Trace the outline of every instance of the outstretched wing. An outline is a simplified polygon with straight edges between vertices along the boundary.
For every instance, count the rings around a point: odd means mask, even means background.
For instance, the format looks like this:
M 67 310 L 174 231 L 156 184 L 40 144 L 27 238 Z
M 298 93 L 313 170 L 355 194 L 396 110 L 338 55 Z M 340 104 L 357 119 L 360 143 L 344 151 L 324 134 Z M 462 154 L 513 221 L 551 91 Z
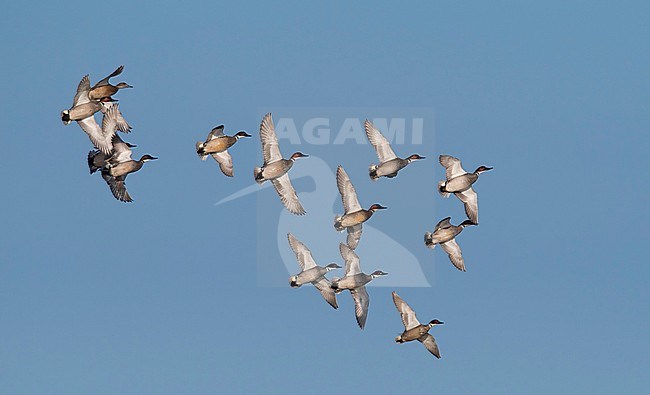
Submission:
M 360 204 L 358 200 L 357 194 L 355 189 L 351 182 L 349 177 L 345 171 L 342 166 L 338 166 L 337 173 L 337 185 L 341 196 L 344 209 L 346 214 L 348 213 L 355 212 L 361 210 Z
M 317 266 L 317 265 L 309 249 L 291 233 L 288 233 L 288 239 L 290 246 L 294 252 L 297 260 L 302 270 L 307 270 Z
M 427 334 L 418 339 L 425 347 L 429 352 L 439 359 L 441 358 L 439 350 L 434 338 L 432 335 L 427 333 Z
M 471 187 L 463 192 L 458 192 L 454 194 L 464 203 L 465 211 L 468 217 L 474 224 L 478 224 L 478 197 L 476 192 Z
M 351 289 L 350 292 L 354 300 L 355 304 L 355 314 L 358 324 L 361 329 L 364 329 L 367 318 L 369 305 L 369 297 L 365 285 L 355 289 Z
M 90 102 L 88 94 L 90 90 L 90 84 L 89 75 L 85 75 L 81 80 L 78 85 L 76 93 L 73 100 L 73 107 L 86 103 Z
M 370 142 L 374 147 L 377 153 L 380 162 L 383 163 L 393 159 L 397 158 L 390 145 L 388 141 L 381 133 L 369 120 L 365 120 L 364 126 L 367 137 Z
M 360 224 L 350 227 L 347 228 L 348 235 L 347 236 L 347 245 L 352 249 L 356 249 L 359 243 L 361 237 L 362 231 L 362 224 Z
M 208 141 L 213 139 L 216 138 L 224 136 L 224 130 L 225 126 L 223 125 L 219 125 L 211 130 L 211 131 L 208 135 L 207 139 Z
M 106 114 L 110 109 L 114 109 L 114 114 L 113 116 L 115 124 L 115 128 L 120 131 L 124 133 L 129 133 L 132 128 L 130 124 L 126 121 L 119 109 L 118 103 L 112 102 L 103 103 L 104 107 L 102 111 Z
M 440 245 L 444 251 L 448 254 L 449 258 L 452 263 L 457 269 L 462 271 L 466 271 L 464 263 L 464 259 L 463 259 L 461 250 L 455 239 L 450 240 L 444 243 L 440 243 Z
M 437 224 L 434 230 L 434 232 L 440 229 L 446 228 L 451 226 L 450 221 L 451 217 L 446 217 Z
M 320 279 L 312 283 L 319 291 L 323 297 L 335 310 L 338 306 L 334 290 L 330 286 L 330 281 L 325 278 L 326 277 L 321 277 Z
M 233 169 L 233 162 L 231 157 L 227 150 L 217 153 L 210 154 L 218 163 L 223 174 L 229 177 L 233 177 L 234 174 Z
M 119 200 L 123 202 L 131 202 L 133 201 L 126 189 L 125 182 L 125 176 L 115 177 L 112 176 L 106 172 L 102 172 L 102 177 L 107 183 L 114 197 Z
M 439 160 L 440 164 L 446 169 L 446 179 L 449 180 L 456 177 L 468 173 L 461 167 L 461 161 L 453 156 L 447 155 L 440 155 Z
M 272 183 L 281 199 L 282 202 L 287 209 L 292 213 L 298 215 L 303 215 L 306 213 L 300 202 L 294 189 L 289 178 L 288 174 L 285 174 L 278 178 L 271 180 Z
M 392 295 L 394 303 L 401 316 L 401 319 L 406 330 L 408 330 L 420 325 L 415 313 L 409 305 L 400 297 L 393 290 Z
M 98 88 L 96 87 L 102 86 L 109 85 L 109 82 L 110 78 L 114 77 L 122 73 L 124 67 L 125 66 L 121 65 L 113 72 L 108 76 L 96 83 L 93 87 L 93 89 Z
M 358 256 L 348 245 L 341 243 L 339 247 L 341 255 L 345 262 L 345 276 L 352 276 L 361 273 L 360 264 L 360 260 Z
M 279 149 L 278 139 L 275 132 L 272 118 L 270 113 L 267 113 L 264 117 L 260 126 L 260 137 L 262 145 L 263 155 L 265 165 L 283 159 Z
M 111 144 L 113 134 L 105 135 L 102 128 L 96 121 L 94 115 L 81 120 L 77 121 L 77 122 L 82 129 L 88 136 L 95 147 L 103 152 L 104 154 L 109 155 L 113 149 Z

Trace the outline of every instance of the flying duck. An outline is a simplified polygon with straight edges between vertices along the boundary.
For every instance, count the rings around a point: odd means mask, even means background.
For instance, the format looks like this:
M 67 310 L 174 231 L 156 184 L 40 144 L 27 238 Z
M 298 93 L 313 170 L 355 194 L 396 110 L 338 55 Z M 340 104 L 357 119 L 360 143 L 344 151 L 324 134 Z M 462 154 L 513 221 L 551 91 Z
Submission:
M 117 134 L 113 136 L 112 145 L 113 147 L 112 154 L 108 156 L 99 150 L 94 150 L 89 152 L 87 157 L 90 174 L 92 174 L 104 167 L 111 160 L 118 162 L 123 161 L 127 154 L 130 159 L 131 152 L 130 148 L 134 148 L 137 146 L 124 141 Z
M 112 193 L 115 198 L 123 202 L 131 202 L 133 201 L 128 192 L 125 185 L 125 180 L 128 175 L 141 169 L 144 164 L 149 161 L 159 159 L 150 155 L 146 154 L 136 161 L 131 158 L 131 149 L 125 144 L 119 147 L 119 151 L 110 158 L 101 170 L 102 177 L 109 186 Z
M 478 179 L 480 174 L 493 169 L 492 167 L 480 166 L 472 173 L 468 173 L 462 168 L 460 160 L 450 155 L 440 155 L 439 160 L 440 164 L 446 169 L 446 179 L 439 182 L 438 186 L 439 192 L 445 199 L 451 193 L 455 194 L 464 204 L 465 211 L 468 217 L 474 224 L 478 224 L 478 200 L 477 193 L 473 190 L 472 186 Z
M 414 154 L 404 159 L 398 158 L 393 151 L 388 141 L 374 125 L 369 120 L 365 120 L 364 127 L 368 139 L 375 149 L 380 162 L 378 165 L 372 164 L 369 168 L 369 172 L 370 178 L 374 181 L 381 177 L 394 178 L 401 169 L 405 167 L 413 161 L 426 159 L 418 154 Z
M 331 270 L 342 268 L 334 262 L 324 267 L 317 265 L 313 258 L 310 250 L 301 242 L 290 233 L 288 233 L 288 237 L 289 243 L 296 256 L 296 258 L 301 268 L 301 272 L 290 277 L 290 286 L 296 288 L 308 283 L 313 284 L 327 302 L 336 310 L 338 307 L 334 290 L 330 287 L 331 283 L 324 275 Z
M 264 116 L 260 126 L 260 135 L 264 160 L 262 167 L 255 167 L 254 172 L 255 181 L 260 184 L 267 180 L 271 181 L 285 207 L 292 213 L 298 215 L 303 215 L 306 213 L 301 204 L 287 174 L 293 165 L 296 159 L 309 156 L 297 151 L 288 159 L 283 159 L 279 149 L 278 139 L 275 132 L 272 118 L 270 112 Z
M 339 232 L 347 229 L 348 233 L 347 239 L 347 243 L 350 248 L 355 249 L 358 245 L 362 231 L 362 223 L 368 220 L 373 215 L 375 211 L 388 208 L 375 203 L 366 210 L 361 208 L 355 189 L 343 167 L 339 165 L 337 171 L 337 186 L 342 199 L 343 206 L 345 213 L 335 217 L 334 227 Z
M 232 146 L 242 137 L 252 137 L 244 131 L 240 131 L 232 136 L 226 136 L 224 133 L 224 125 L 219 125 L 211 130 L 206 139 L 205 142 L 196 142 L 196 152 L 203 161 L 210 155 L 216 160 L 223 174 L 229 177 L 233 177 L 233 163 L 232 158 L 228 152 L 228 148 Z
M 345 277 L 331 280 L 331 287 L 337 294 L 346 289 L 349 290 L 355 303 L 355 314 L 357 322 L 360 328 L 364 329 L 368 314 L 369 298 L 365 285 L 375 278 L 381 276 L 389 274 L 378 270 L 369 275 L 361 272 L 360 265 L 360 261 L 357 255 L 348 245 L 341 243 L 339 247 L 341 255 L 345 262 Z
M 440 355 L 439 349 L 433 336 L 427 332 L 435 325 L 445 324 L 437 319 L 432 320 L 427 324 L 421 324 L 417 318 L 415 313 L 411 307 L 400 297 L 393 290 L 392 294 L 393 300 L 396 307 L 400 314 L 402 322 L 405 328 L 404 332 L 395 338 L 396 343 L 403 343 L 417 340 L 421 342 L 429 352 L 439 359 Z
M 118 90 L 126 88 L 132 88 L 132 86 L 124 82 L 121 82 L 116 85 L 113 85 L 109 83 L 110 78 L 114 77 L 122 73 L 124 67 L 125 66 L 121 65 L 112 73 L 108 76 L 98 82 L 90 89 L 89 96 L 90 100 L 101 100 L 103 101 L 108 100 L 112 101 L 111 96 L 118 92 Z
M 433 249 L 435 248 L 436 244 L 440 244 L 443 250 L 447 253 L 452 264 L 459 270 L 465 272 L 466 270 L 460 247 L 455 241 L 455 237 L 459 235 L 465 227 L 475 225 L 477 225 L 470 220 L 466 220 L 457 226 L 451 225 L 450 221 L 451 217 L 446 217 L 437 224 L 433 233 L 429 232 L 426 232 L 424 238 L 425 244 L 428 248 Z

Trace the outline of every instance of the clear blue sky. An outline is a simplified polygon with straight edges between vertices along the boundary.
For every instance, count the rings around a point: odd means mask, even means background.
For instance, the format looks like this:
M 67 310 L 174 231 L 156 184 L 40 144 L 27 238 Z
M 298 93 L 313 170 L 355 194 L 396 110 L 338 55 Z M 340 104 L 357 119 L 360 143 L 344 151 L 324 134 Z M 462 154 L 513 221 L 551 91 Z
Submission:
M 650 53 L 647 2 L 443 2 L 403 5 L 308 5 L 297 2 L 269 5 L 178 2 L 174 4 L 85 1 L 72 3 L 10 2 L 3 6 L 1 30 L 2 131 L 1 160 L 3 223 L 0 239 L 0 394 L 70 393 L 130 394 L 251 392 L 371 392 L 440 391 L 446 393 L 639 393 L 647 391 L 650 311 L 648 248 Z M 278 199 L 270 189 L 216 206 L 217 201 L 252 184 L 252 167 L 261 163 L 257 126 L 266 110 L 286 117 L 312 113 L 342 115 L 345 109 L 369 109 L 353 117 L 380 116 L 391 109 L 429 109 L 434 121 L 426 123 L 423 145 L 395 148 L 402 154 L 418 153 L 428 158 L 407 168 L 398 178 L 370 183 L 366 167 L 376 159 L 368 145 L 282 145 L 286 156 L 296 149 L 326 159 L 332 171 L 343 162 L 365 206 L 377 201 L 389 207 L 368 224 L 398 240 L 419 261 L 431 287 L 373 287 L 366 331 L 357 329 L 350 296 L 342 293 L 337 312 L 326 305 L 312 288 L 290 289 L 280 258 L 289 246 L 258 242 L 276 236 L 280 213 Z M 124 63 L 122 79 L 135 87 L 116 96 L 134 130 L 124 139 L 138 145 L 136 153 L 161 157 L 127 180 L 134 204 L 115 202 L 99 175 L 89 176 L 84 159 L 91 144 L 76 124 L 63 127 L 58 114 L 70 105 L 78 81 L 87 72 L 95 82 Z M 466 230 L 459 239 L 469 272 L 456 272 L 440 249 L 426 250 L 421 235 L 448 214 L 458 223 L 464 215 L 457 199 L 442 200 L 433 189 L 443 173 L 435 158 L 442 152 L 462 157 L 467 171 L 483 164 L 496 168 L 479 179 L 480 227 Z M 433 330 L 444 358 L 435 361 L 419 344 L 396 345 L 392 339 L 403 329 L 389 295 L 394 288 L 425 320 L 438 318 L 446 324 Z M 228 131 L 247 130 L 255 136 L 234 146 L 235 179 L 225 179 L 213 162 L 200 162 L 193 144 L 222 122 Z M 323 265 L 336 258 L 339 236 L 329 224 L 341 203 L 332 199 L 330 207 L 308 206 L 304 224 L 321 214 L 329 218 L 321 239 L 296 232 Z M 366 272 L 395 265 L 372 250 L 383 246 L 368 232 L 358 252 Z M 314 191 L 314 182 L 305 177 L 294 182 L 299 191 Z

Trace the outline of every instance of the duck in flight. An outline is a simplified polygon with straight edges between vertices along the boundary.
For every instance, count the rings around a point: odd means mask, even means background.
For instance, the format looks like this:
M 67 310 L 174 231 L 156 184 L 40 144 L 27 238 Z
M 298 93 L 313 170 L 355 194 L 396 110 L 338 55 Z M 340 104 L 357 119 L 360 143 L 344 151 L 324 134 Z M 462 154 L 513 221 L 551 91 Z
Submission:
M 301 268 L 301 272 L 290 277 L 289 281 L 291 287 L 297 288 L 305 284 L 311 283 L 321 294 L 327 303 L 331 305 L 335 310 L 338 306 L 334 290 L 331 287 L 331 283 L 325 276 L 329 271 L 342 268 L 334 262 L 323 267 L 317 265 L 309 249 L 292 234 L 288 232 L 288 237 L 289 243 L 296 256 L 296 258 Z
M 268 180 L 272 183 L 282 202 L 289 212 L 298 215 L 303 215 L 306 213 L 299 200 L 295 190 L 291 183 L 288 174 L 296 159 L 309 156 L 297 151 L 288 159 L 284 159 L 280 152 L 278 141 L 274 128 L 273 121 L 270 112 L 264 116 L 260 126 L 260 136 L 262 147 L 264 162 L 262 167 L 255 167 L 254 172 L 254 178 L 257 183 L 261 184 Z
M 231 137 L 224 134 L 224 125 L 219 125 L 211 130 L 204 142 L 196 142 L 196 151 L 201 160 L 205 160 L 209 154 L 212 156 L 218 164 L 223 174 L 229 177 L 233 177 L 233 163 L 232 158 L 228 151 L 228 149 L 236 143 L 241 138 L 250 137 L 252 136 L 244 131 L 240 131 Z
M 111 96 L 117 93 L 121 89 L 129 88 L 133 88 L 132 86 L 124 82 L 121 82 L 116 85 L 113 85 L 109 83 L 110 78 L 114 77 L 122 73 L 125 66 L 121 65 L 112 73 L 108 76 L 98 82 L 91 88 L 89 92 L 89 96 L 90 100 L 113 101 Z
M 351 294 L 355 304 L 355 314 L 357 322 L 360 328 L 364 329 L 367 318 L 369 305 L 369 297 L 365 285 L 377 277 L 389 274 L 378 270 L 369 275 L 361 272 L 360 265 L 360 260 L 356 253 L 346 244 L 341 243 L 339 247 L 341 255 L 345 262 L 345 277 L 331 280 L 331 287 L 337 294 L 347 289 Z
M 345 213 L 342 215 L 336 215 L 334 225 L 336 230 L 340 232 L 347 229 L 348 234 L 347 239 L 347 243 L 350 248 L 355 249 L 358 245 L 361 236 L 363 223 L 372 217 L 375 211 L 388 208 L 378 204 L 373 204 L 367 209 L 362 209 L 358 199 L 356 191 L 349 178 L 342 166 L 338 166 L 336 178 L 338 189 L 342 199 L 343 206 Z
M 372 164 L 369 169 L 370 178 L 374 181 L 381 177 L 393 178 L 396 177 L 399 171 L 414 161 L 425 159 L 425 157 L 415 154 L 403 159 L 398 157 L 392 149 L 388 141 L 374 125 L 369 120 L 365 120 L 364 127 L 368 139 L 375 149 L 380 162 L 378 165 Z
M 462 231 L 465 227 L 477 225 L 470 220 L 466 220 L 456 226 L 452 225 L 450 222 L 451 217 L 446 217 L 437 224 L 433 233 L 429 232 L 425 233 L 424 241 L 426 246 L 433 250 L 438 243 L 448 255 L 451 262 L 458 270 L 465 272 L 466 270 L 461 250 L 455 239 Z
M 446 179 L 439 182 L 438 186 L 439 192 L 444 198 L 448 197 L 452 193 L 460 200 L 464 203 L 465 211 L 468 217 L 474 224 L 478 224 L 478 197 L 472 186 L 478 179 L 480 174 L 493 169 L 492 167 L 480 166 L 472 173 L 467 173 L 463 168 L 459 159 L 449 155 L 440 155 L 439 160 L 440 164 L 446 169 Z
M 396 337 L 395 340 L 398 343 L 403 343 L 417 340 L 421 342 L 429 352 L 439 359 L 441 356 L 434 337 L 429 333 L 430 329 L 437 325 L 441 325 L 445 323 L 435 319 L 426 324 L 421 324 L 417 318 L 414 310 L 393 290 L 392 295 L 394 303 L 401 317 L 402 322 L 405 328 L 402 334 Z

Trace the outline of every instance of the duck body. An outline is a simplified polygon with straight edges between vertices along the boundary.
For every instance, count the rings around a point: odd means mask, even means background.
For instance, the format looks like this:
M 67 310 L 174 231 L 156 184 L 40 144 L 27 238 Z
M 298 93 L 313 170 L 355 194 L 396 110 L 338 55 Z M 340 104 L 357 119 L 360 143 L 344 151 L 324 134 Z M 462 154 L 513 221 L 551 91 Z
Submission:
M 440 192 L 445 193 L 454 193 L 463 192 L 469 189 L 479 178 L 478 174 L 474 173 L 468 173 L 461 175 L 445 181 L 440 185 Z
M 401 169 L 407 166 L 411 161 L 407 159 L 395 158 L 385 162 L 381 163 L 378 165 L 371 165 L 369 171 L 370 178 L 374 180 L 381 177 L 394 178 Z
M 305 284 L 312 283 L 322 278 L 329 271 L 326 267 L 317 266 L 312 268 L 305 270 L 296 275 L 291 278 L 290 282 L 290 286 L 297 288 Z
M 125 176 L 131 173 L 138 172 L 142 167 L 145 161 L 137 160 L 139 161 L 133 160 L 122 162 L 115 165 L 111 166 L 107 169 L 107 173 L 113 177 L 118 177 Z
M 198 143 L 201 145 L 197 147 L 197 152 L 200 156 L 223 152 L 232 146 L 237 142 L 238 138 L 234 136 L 224 136 L 219 137 L 215 138 L 203 143 Z
M 62 113 L 62 119 L 63 123 L 67 125 L 73 121 L 78 121 L 83 120 L 92 116 L 96 113 L 102 110 L 103 106 L 101 102 L 92 101 L 90 102 L 83 103 L 74 106 L 68 110 L 64 110 Z
M 370 275 L 363 273 L 360 273 L 352 275 L 346 275 L 345 277 L 332 281 L 331 287 L 338 293 L 342 292 L 344 290 L 353 290 L 364 286 L 371 281 L 374 277 Z
M 122 73 L 124 66 L 119 66 L 116 70 L 93 86 L 89 91 L 88 96 L 90 100 L 104 100 L 108 99 L 112 101 L 111 96 L 117 93 L 121 89 L 128 88 L 132 88 L 132 86 L 124 82 L 121 82 L 116 85 L 110 84 L 109 80 L 114 77 Z
M 425 241 L 428 247 L 433 248 L 437 244 L 441 244 L 449 241 L 454 239 L 458 235 L 462 232 L 463 228 L 464 227 L 451 225 L 449 227 L 443 228 L 439 228 L 432 233 L 427 233 L 428 237 Z
M 342 231 L 347 228 L 362 224 L 372 217 L 374 211 L 362 209 L 358 211 L 350 213 L 345 214 L 342 216 L 337 216 L 335 222 L 335 227 L 337 231 Z
M 429 324 L 421 324 L 405 331 L 394 340 L 398 343 L 403 343 L 421 339 L 423 336 L 427 335 L 429 331 L 433 325 Z
M 255 181 L 261 184 L 262 183 L 269 180 L 273 180 L 281 177 L 287 173 L 292 167 L 294 163 L 294 159 L 279 159 L 277 161 L 263 165 L 261 168 L 256 168 L 255 177 Z

